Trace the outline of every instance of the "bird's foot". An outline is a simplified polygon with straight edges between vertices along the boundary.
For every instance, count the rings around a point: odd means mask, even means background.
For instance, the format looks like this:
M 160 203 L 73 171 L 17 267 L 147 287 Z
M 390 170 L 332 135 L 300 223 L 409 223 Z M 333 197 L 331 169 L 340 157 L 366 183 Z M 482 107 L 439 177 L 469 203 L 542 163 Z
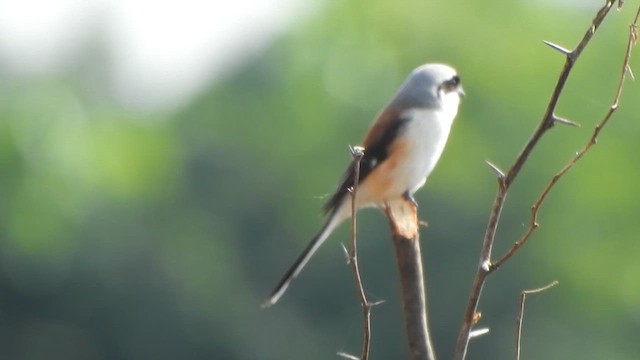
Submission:
M 418 208 L 418 204 L 416 200 L 414 199 L 413 195 L 408 192 L 410 191 L 406 191 L 403 195 L 403 198 L 413 204 L 413 205 L 416 209 Z

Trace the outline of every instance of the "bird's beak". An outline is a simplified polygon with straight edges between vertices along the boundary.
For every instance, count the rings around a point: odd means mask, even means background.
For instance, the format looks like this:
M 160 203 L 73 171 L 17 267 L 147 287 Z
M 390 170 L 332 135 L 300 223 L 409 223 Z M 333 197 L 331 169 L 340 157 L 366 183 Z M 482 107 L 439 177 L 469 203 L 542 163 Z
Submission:
M 460 98 L 464 98 L 466 95 L 464 89 L 463 90 L 462 86 L 458 86 L 457 90 L 456 90 L 460 97 Z

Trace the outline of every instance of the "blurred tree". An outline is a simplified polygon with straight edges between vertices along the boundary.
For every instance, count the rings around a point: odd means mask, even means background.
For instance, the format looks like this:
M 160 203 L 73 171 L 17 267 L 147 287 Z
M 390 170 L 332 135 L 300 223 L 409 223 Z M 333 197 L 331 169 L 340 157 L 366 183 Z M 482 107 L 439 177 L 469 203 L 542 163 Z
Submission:
M 483 163 L 486 158 L 500 165 L 511 163 L 542 114 L 563 59 L 540 44 L 541 38 L 568 45 L 577 41 L 597 6 L 503 1 L 401 2 L 352 0 L 325 3 L 311 17 L 302 19 L 282 38 L 177 112 L 163 116 L 128 112 L 78 81 L 73 71 L 59 78 L 11 78 L 2 84 L 0 104 L 0 357 L 10 359 L 324 359 L 359 348 L 360 324 L 358 304 L 339 243 L 347 240 L 346 228 L 332 237 L 276 307 L 261 312 L 259 303 L 320 223 L 318 210 L 349 160 L 347 144 L 357 144 L 371 119 L 411 69 L 421 63 L 438 61 L 453 64 L 461 73 L 467 94 L 445 154 L 425 189 L 418 194 L 421 216 L 431 224 L 423 233 L 434 340 L 440 358 L 450 357 L 464 308 L 496 182 Z M 483 321 L 493 332 L 472 344 L 469 359 L 512 358 L 518 291 L 558 279 L 561 286 L 528 302 L 523 348 L 523 358 L 636 359 L 639 350 L 634 334 L 640 325 L 640 299 L 637 222 L 640 194 L 633 191 L 640 174 L 634 159 L 640 148 L 637 138 L 638 86 L 629 82 L 620 110 L 592 153 L 554 191 L 540 214 L 542 227 L 525 249 L 488 283 L 481 306 Z M 626 8 L 610 18 L 582 58 L 560 104 L 560 115 L 582 123 L 581 129 L 557 128 L 544 140 L 511 193 L 497 240 L 497 252 L 509 246 L 524 231 L 530 205 L 553 173 L 580 147 L 610 103 L 633 12 Z M 392 252 L 383 216 L 371 210 L 360 217 L 360 260 L 369 297 L 388 301 L 373 311 L 373 359 L 407 358 Z M 87 74 L 81 64 L 77 74 Z

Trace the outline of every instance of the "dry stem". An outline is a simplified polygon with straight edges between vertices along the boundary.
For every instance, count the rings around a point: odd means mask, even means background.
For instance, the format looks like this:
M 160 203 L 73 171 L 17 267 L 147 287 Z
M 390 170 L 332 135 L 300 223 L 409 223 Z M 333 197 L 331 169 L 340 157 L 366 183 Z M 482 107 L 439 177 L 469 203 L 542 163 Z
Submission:
M 355 163 L 354 186 L 350 189 L 351 197 L 352 214 L 351 221 L 351 240 L 350 249 L 348 253 L 348 261 L 351 268 L 363 315 L 363 340 L 361 357 L 358 358 L 351 355 L 339 352 L 338 355 L 351 359 L 356 359 L 367 360 L 369 355 L 371 332 L 371 324 L 370 320 L 371 316 L 371 308 L 374 304 L 369 303 L 366 296 L 363 285 L 359 269 L 357 254 L 357 243 L 356 202 L 357 190 L 359 182 L 360 172 L 360 163 L 364 155 L 364 148 L 358 147 L 350 147 L 351 153 Z
M 435 351 L 430 336 L 428 324 L 427 297 L 420 245 L 417 216 L 417 209 L 407 201 L 401 201 L 386 205 L 384 210 L 391 227 L 400 281 L 405 326 L 408 340 L 411 360 L 435 360 Z
M 498 268 L 513 256 L 527 241 L 538 226 L 537 220 L 540 208 L 547 196 L 555 185 L 597 142 L 598 137 L 603 128 L 608 123 L 614 112 L 619 108 L 619 103 L 627 73 L 631 74 L 629 64 L 633 47 L 636 43 L 637 39 L 637 24 L 640 13 L 640 7 L 639 7 L 634 21 L 630 27 L 630 34 L 616 92 L 612 104 L 603 119 L 596 125 L 590 138 L 580 151 L 557 173 L 554 175 L 533 205 L 531 209 L 531 214 L 529 227 L 523 235 L 512 247 L 507 253 L 492 265 L 492 271 Z
M 557 285 L 559 281 L 553 281 L 553 282 L 543 287 L 535 289 L 522 291 L 519 297 L 519 311 L 518 316 L 516 320 L 516 360 L 520 359 L 521 346 L 522 324 L 524 314 L 525 304 L 526 295 L 535 294 L 543 292 Z
M 510 186 L 516 178 L 524 164 L 542 136 L 557 123 L 562 124 L 574 124 L 555 115 L 557 104 L 573 66 L 609 12 L 617 0 L 607 0 L 606 4 L 599 10 L 579 44 L 571 51 L 549 42 L 544 43 L 563 54 L 566 58 L 564 67 L 560 74 L 544 115 L 538 126 L 509 170 L 505 173 L 491 163 L 490 166 L 498 176 L 498 190 L 494 200 L 482 246 L 478 268 L 472 287 L 460 332 L 457 340 L 454 358 L 460 360 L 465 358 L 474 314 L 475 314 L 484 283 L 489 275 L 513 256 L 524 244 L 538 226 L 537 217 L 539 209 L 550 191 L 560 178 L 573 167 L 596 142 L 598 136 L 604 126 L 618 107 L 620 97 L 626 73 L 629 69 L 629 61 L 632 48 L 637 38 L 637 22 L 640 8 L 631 27 L 631 33 L 619 83 L 613 104 L 605 117 L 596 127 L 594 132 L 586 146 L 557 174 L 552 179 L 533 206 L 530 226 L 521 239 L 501 258 L 493 265 L 491 261 L 492 248 L 495 238 L 495 234 L 505 200 Z

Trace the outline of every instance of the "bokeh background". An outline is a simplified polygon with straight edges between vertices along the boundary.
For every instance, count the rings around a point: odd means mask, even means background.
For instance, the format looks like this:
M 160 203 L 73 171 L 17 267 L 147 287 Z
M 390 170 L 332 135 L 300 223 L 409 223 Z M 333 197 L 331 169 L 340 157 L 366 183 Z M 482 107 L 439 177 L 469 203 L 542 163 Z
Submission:
M 507 169 L 540 120 L 564 59 L 541 43 L 546 39 L 570 48 L 578 42 L 602 1 L 438 1 L 330 0 L 307 3 L 301 0 L 180 1 L 3 1 L 0 5 L 0 359 L 333 359 L 337 351 L 359 352 L 361 335 L 360 309 L 340 244 L 349 241 L 345 225 L 324 245 L 278 305 L 264 311 L 258 306 L 322 222 L 319 209 L 349 161 L 348 144 L 357 144 L 369 123 L 411 69 L 424 62 L 447 62 L 459 69 L 467 93 L 443 157 L 424 190 L 417 194 L 421 217 L 431 224 L 421 233 L 427 270 L 431 324 L 438 355 L 450 358 L 472 280 L 496 182 L 484 159 Z M 518 294 L 558 279 L 560 286 L 529 299 L 524 322 L 523 359 L 637 359 L 640 353 L 640 249 L 639 84 L 628 81 L 619 111 L 587 157 L 556 186 L 540 212 L 540 227 L 526 247 L 487 282 L 481 303 L 481 325 L 491 327 L 491 334 L 471 343 L 469 359 L 513 359 Z M 611 103 L 637 1 L 627 1 L 621 12 L 613 11 L 579 61 L 561 99 L 558 114 L 583 124 L 581 128 L 556 127 L 542 140 L 509 195 L 497 237 L 495 255 L 502 254 L 527 228 L 530 206 L 553 174 L 581 148 Z M 370 209 L 359 216 L 360 261 L 369 298 L 387 301 L 373 311 L 372 359 L 407 359 L 393 251 L 386 222 L 380 213 Z M 640 55 L 632 59 L 632 68 L 640 70 Z

